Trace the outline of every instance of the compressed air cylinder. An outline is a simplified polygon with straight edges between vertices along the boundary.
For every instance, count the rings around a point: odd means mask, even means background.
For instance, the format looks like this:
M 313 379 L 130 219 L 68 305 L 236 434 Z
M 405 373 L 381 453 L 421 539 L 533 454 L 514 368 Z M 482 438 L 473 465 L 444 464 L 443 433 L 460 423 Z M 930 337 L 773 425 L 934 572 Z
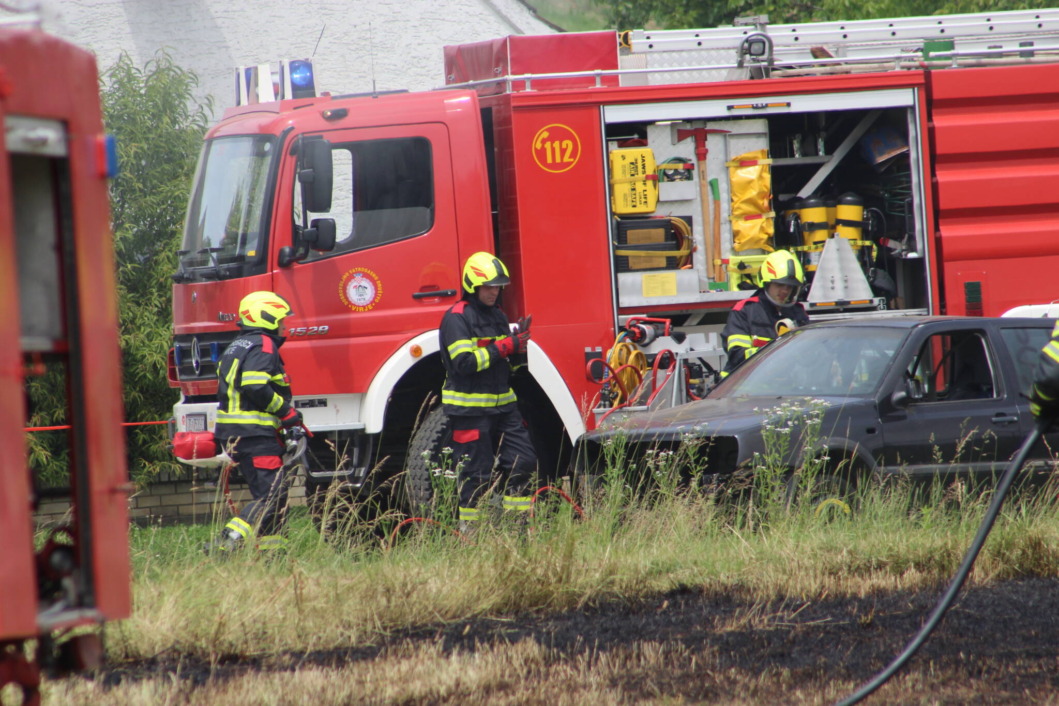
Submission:
M 804 250 L 807 254 L 806 271 L 812 272 L 816 270 L 823 247 L 830 233 L 830 225 L 827 215 L 827 208 L 825 202 L 817 197 L 808 197 L 802 203 L 799 212 Z
M 834 197 L 824 199 L 827 217 L 828 229 L 829 234 L 833 234 L 835 231 L 835 226 L 837 206 L 837 201 Z
M 837 235 L 852 241 L 858 241 L 862 240 L 864 209 L 863 199 L 855 193 L 847 192 L 839 197 L 836 208 L 836 218 L 835 223 Z M 852 244 L 856 250 L 856 244 Z

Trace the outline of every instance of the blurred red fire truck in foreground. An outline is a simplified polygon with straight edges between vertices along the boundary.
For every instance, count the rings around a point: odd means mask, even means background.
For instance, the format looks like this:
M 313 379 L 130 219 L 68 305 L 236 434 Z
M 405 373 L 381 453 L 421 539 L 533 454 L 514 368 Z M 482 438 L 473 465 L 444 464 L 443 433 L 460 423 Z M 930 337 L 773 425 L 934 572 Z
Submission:
M 103 657 L 99 635 L 83 628 L 128 616 L 130 609 L 127 486 L 114 256 L 109 223 L 108 181 L 116 164 L 113 141 L 103 134 L 96 61 L 90 53 L 36 29 L 0 27 L 0 117 L 6 133 L 0 156 L 0 340 L 0 495 L 0 685 L 21 684 L 25 703 L 38 703 L 41 670 L 67 671 L 94 666 Z M 65 482 L 42 484 L 34 477 L 27 455 L 27 377 L 47 370 L 64 378 L 67 428 L 47 432 L 68 434 L 69 464 Z M 69 499 L 69 521 L 35 542 L 33 512 L 44 499 Z

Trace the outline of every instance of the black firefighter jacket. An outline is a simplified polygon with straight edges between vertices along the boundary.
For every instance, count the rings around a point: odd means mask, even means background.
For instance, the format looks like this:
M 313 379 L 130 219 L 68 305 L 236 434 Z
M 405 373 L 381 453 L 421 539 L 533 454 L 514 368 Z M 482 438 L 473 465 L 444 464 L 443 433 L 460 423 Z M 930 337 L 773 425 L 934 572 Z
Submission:
M 290 385 L 279 350 L 282 340 L 260 330 L 247 329 L 225 349 L 218 365 L 219 388 L 217 393 L 219 405 L 215 434 L 218 440 L 259 436 L 275 436 L 280 424 L 279 418 L 289 413 L 292 395 Z
M 776 337 L 776 322 L 788 317 L 798 327 L 810 322 L 801 303 L 796 303 L 783 307 L 778 307 L 768 300 L 763 290 L 759 288 L 752 296 L 737 303 L 730 313 L 722 334 L 722 344 L 728 356 L 724 371 L 726 375 L 732 371 L 747 358 Z
M 442 318 L 439 333 L 441 358 L 447 374 L 441 395 L 445 414 L 460 416 L 491 414 L 507 411 L 506 406 L 516 403 L 516 397 L 510 386 L 511 364 L 500 355 L 494 342 L 511 334 L 508 318 L 498 306 L 484 306 L 477 297 L 463 299 L 448 310 Z

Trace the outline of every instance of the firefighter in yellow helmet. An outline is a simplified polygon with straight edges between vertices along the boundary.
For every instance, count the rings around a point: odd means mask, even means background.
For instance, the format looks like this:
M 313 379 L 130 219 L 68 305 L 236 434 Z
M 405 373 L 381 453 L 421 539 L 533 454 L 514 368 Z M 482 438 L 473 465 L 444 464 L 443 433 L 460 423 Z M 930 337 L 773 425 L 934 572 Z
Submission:
M 219 445 L 228 451 L 248 484 L 252 499 L 237 516 L 228 522 L 219 538 L 206 546 L 207 553 L 229 552 L 256 538 L 257 546 L 263 550 L 280 548 L 287 542 L 281 533 L 285 526 L 288 486 L 282 459 L 284 448 L 280 431 L 302 426 L 302 414 L 293 408 L 290 384 L 279 350 L 287 334 L 287 318 L 292 315 L 291 307 L 283 298 L 270 291 L 257 291 L 244 296 L 239 305 L 239 334 L 225 350 L 218 363 L 218 410 L 215 433 Z
M 459 465 L 459 515 L 461 532 L 473 532 L 478 526 L 480 505 L 487 490 L 494 485 L 503 492 L 502 509 L 519 513 L 518 518 L 525 518 L 530 508 L 530 484 L 536 472 L 537 458 L 527 427 L 519 411 L 515 394 L 510 385 L 513 359 L 525 353 L 530 336 L 529 317 L 521 319 L 514 331 L 498 303 L 501 291 L 511 280 L 506 266 L 493 254 L 478 251 L 467 259 L 462 276 L 463 298 L 444 314 L 439 331 L 441 359 L 447 373 L 442 392 L 443 409 L 451 422 L 453 457 Z
M 784 322 L 781 326 L 802 326 L 810 321 L 798 297 L 805 279 L 803 269 L 796 257 L 786 250 L 776 250 L 766 257 L 759 271 L 759 287 L 749 298 L 739 301 L 730 312 L 722 336 L 722 344 L 727 354 L 727 362 L 721 375 L 726 376 L 760 348 L 778 336 L 777 324 Z

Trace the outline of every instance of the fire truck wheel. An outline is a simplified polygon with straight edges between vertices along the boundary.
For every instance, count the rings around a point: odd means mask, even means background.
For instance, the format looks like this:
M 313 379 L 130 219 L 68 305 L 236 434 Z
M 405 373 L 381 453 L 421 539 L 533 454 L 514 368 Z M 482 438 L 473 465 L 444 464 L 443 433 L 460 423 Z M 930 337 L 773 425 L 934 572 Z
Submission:
M 432 471 L 443 466 L 442 450 L 451 436 L 451 428 L 447 417 L 439 405 L 428 412 L 413 432 L 408 449 L 406 460 L 404 485 L 409 512 L 414 515 L 431 516 L 433 494 Z

